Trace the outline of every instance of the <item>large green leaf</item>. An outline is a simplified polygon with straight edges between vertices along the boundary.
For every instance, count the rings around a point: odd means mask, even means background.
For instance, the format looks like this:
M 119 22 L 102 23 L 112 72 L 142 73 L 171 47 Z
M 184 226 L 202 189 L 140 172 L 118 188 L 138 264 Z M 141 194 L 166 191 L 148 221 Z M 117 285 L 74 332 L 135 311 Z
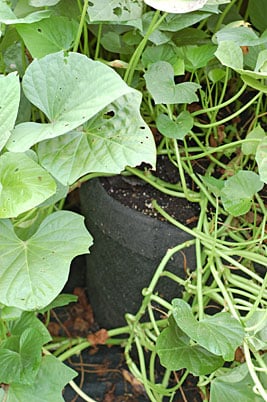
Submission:
M 0 302 L 8 306 L 14 306 L 26 310 L 36 310 L 41 309 L 47 305 L 59 294 L 67 280 L 69 272 L 70 262 L 76 255 L 87 253 L 89 247 L 92 243 L 92 238 L 86 229 L 83 222 L 84 218 L 77 214 L 67 211 L 60 211 L 50 215 L 44 220 L 35 234 L 27 240 L 23 241 L 16 236 L 12 225 L 9 220 L 0 220 L 0 253 L 1 257 L 0 278 Z
M 73 45 L 78 29 L 78 22 L 61 16 L 53 16 L 48 19 L 45 19 L 35 23 L 29 24 L 21 24 L 17 26 L 17 30 L 23 39 L 24 42 L 31 54 L 33 58 L 42 58 L 50 53 L 54 53 L 63 50 L 65 51 L 70 49 Z
M 195 83 L 187 82 L 176 85 L 174 81 L 174 70 L 171 64 L 167 62 L 163 61 L 159 61 L 149 66 L 148 71 L 144 75 L 148 91 L 150 92 L 156 104 L 164 103 L 167 104 L 191 103 L 196 101 L 199 99 L 195 93 L 201 86 Z
M 8 140 L 8 139 L 14 126 L 16 119 L 19 107 L 20 97 L 20 89 L 19 78 L 16 73 L 12 73 L 6 76 L 0 75 L 0 152 Z
M 245 334 L 242 325 L 227 312 L 218 313 L 213 316 L 206 317 L 198 322 L 193 315 L 191 308 L 186 302 L 181 299 L 174 299 L 172 303 L 173 305 L 173 315 L 177 325 L 192 339 L 200 345 L 216 355 L 222 356 L 224 360 L 229 361 L 233 360 L 237 347 L 241 345 Z
M 36 206 L 54 194 L 56 190 L 56 183 L 48 173 L 39 165 L 33 160 L 25 154 L 21 153 L 5 152 L 0 158 L 0 218 L 14 217 Z
M 116 22 L 123 21 L 127 21 L 137 19 L 142 16 L 142 12 L 143 4 L 142 0 L 134 0 L 136 1 L 128 0 L 100 0 L 91 0 L 89 3 L 88 9 L 87 11 L 91 22 L 96 21 L 112 21 Z
M 73 378 L 77 375 L 74 371 L 62 363 L 52 355 L 42 357 L 41 365 L 33 384 L 27 385 L 17 383 L 13 383 L 8 387 L 6 389 L 6 394 L 3 390 L 0 396 L 4 398 L 0 401 L 11 402 L 64 402 L 62 391 L 63 387 Z
M 226 180 L 224 187 L 222 190 L 221 195 L 223 205 L 226 211 L 230 213 L 231 215 L 236 216 L 242 215 L 248 212 L 251 206 L 252 200 L 254 195 L 263 188 L 264 184 L 256 173 L 251 171 L 242 171 L 241 169 L 238 173 Z
M 15 335 L 20 335 L 28 328 L 30 328 L 36 330 L 40 335 L 42 339 L 42 344 L 44 344 L 50 341 L 51 337 L 47 329 L 43 323 L 37 318 L 35 313 L 33 312 L 29 312 L 23 311 L 20 317 L 20 318 L 14 321 L 9 323 L 9 330 L 10 334 Z
M 223 365 L 224 361 L 221 356 L 217 356 L 198 345 L 192 345 L 189 337 L 173 322 L 170 326 L 163 330 L 157 339 L 156 348 L 158 354 L 162 365 L 170 370 L 179 370 L 185 368 L 195 375 L 203 375 L 211 373 Z
M 31 384 L 35 379 L 41 363 L 41 350 L 43 343 L 42 335 L 36 330 L 29 327 L 22 333 L 20 337 L 14 336 L 11 335 L 6 341 L 2 342 L 0 349 L 0 358 L 1 362 L 0 369 L 0 381 L 7 384 L 14 383 Z
M 9 150 L 18 151 L 23 151 L 28 149 L 37 142 L 64 134 L 76 128 L 88 120 L 109 104 L 124 95 L 131 92 L 136 92 L 132 88 L 128 87 L 119 75 L 109 67 L 100 62 L 94 61 L 81 54 L 75 53 L 70 53 L 66 55 L 62 52 L 50 54 L 39 60 L 34 60 L 27 69 L 23 79 L 23 89 L 26 96 L 31 102 L 46 114 L 50 122 L 46 124 L 36 123 L 23 123 L 16 126 L 7 145 Z
M 257 148 L 256 155 L 256 160 L 258 164 L 260 180 L 265 183 L 267 183 L 267 138 L 265 137 L 260 143 Z
M 71 184 L 83 175 L 92 172 L 119 173 L 124 169 L 126 165 L 135 166 L 143 162 L 150 163 L 154 168 L 156 162 L 155 158 L 156 154 L 156 150 L 152 133 L 141 117 L 139 111 L 139 107 L 141 100 L 139 93 L 135 92 L 117 100 L 117 101 L 110 105 L 87 123 L 83 131 L 75 131 L 56 138 L 52 140 L 45 141 L 39 144 L 38 149 L 38 154 L 40 159 L 40 163 L 56 177 L 62 184 Z
M 0 0 L 0 22 L 1 22 L 8 25 L 11 24 L 18 24 L 23 23 L 30 24 L 34 22 L 38 21 L 44 18 L 48 18 L 50 16 L 51 12 L 48 10 L 43 10 L 34 12 L 29 14 L 24 17 L 17 17 L 8 5 L 2 0 Z
M 252 23 L 258 30 L 263 31 L 267 28 L 267 22 L 266 18 L 267 12 L 267 5 L 266 0 L 256 0 L 258 1 L 253 0 L 249 0 L 248 7 L 248 14 L 252 22 Z
M 254 384 L 253 380 L 249 374 L 248 369 L 246 363 L 232 369 L 228 373 L 219 376 L 212 380 L 211 385 L 210 402 L 228 402 L 231 400 L 237 401 L 252 402 L 258 402 L 262 401 L 262 398 L 256 396 L 253 390 Z

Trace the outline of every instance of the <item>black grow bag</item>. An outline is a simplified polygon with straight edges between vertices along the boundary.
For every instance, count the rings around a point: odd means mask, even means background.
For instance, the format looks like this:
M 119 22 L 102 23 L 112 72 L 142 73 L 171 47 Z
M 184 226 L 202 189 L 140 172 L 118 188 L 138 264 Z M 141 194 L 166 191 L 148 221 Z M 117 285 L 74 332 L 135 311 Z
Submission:
M 80 191 L 81 205 L 88 229 L 94 238 L 94 243 L 87 258 L 87 285 L 90 301 L 92 305 L 96 320 L 101 327 L 112 328 L 126 324 L 124 316 L 127 312 L 135 314 L 139 307 L 142 300 L 142 289 L 148 286 L 153 275 L 158 265 L 168 249 L 191 239 L 191 236 L 170 224 L 136 211 L 122 204 L 108 195 L 98 179 L 94 179 L 83 184 Z M 178 253 L 168 262 L 167 269 L 179 276 L 185 278 L 184 263 L 191 270 L 195 270 L 195 257 L 194 246 L 183 250 L 185 255 Z M 182 290 L 180 286 L 167 278 L 162 277 L 157 290 L 165 299 L 170 300 L 175 297 L 180 297 Z

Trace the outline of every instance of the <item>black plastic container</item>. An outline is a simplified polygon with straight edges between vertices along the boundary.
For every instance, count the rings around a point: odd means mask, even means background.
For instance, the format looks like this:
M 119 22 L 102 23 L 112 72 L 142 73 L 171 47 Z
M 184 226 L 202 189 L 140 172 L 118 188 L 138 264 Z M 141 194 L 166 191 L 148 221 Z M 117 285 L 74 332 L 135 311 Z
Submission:
M 139 308 L 142 300 L 142 289 L 148 286 L 158 265 L 168 249 L 191 239 L 189 235 L 170 224 L 149 216 L 125 206 L 107 194 L 99 179 L 94 179 L 82 185 L 80 192 L 81 206 L 88 229 L 94 238 L 94 243 L 87 258 L 87 285 L 90 301 L 92 305 L 96 320 L 101 327 L 113 328 L 127 324 L 124 318 L 125 312 L 135 314 Z M 184 250 L 185 256 L 181 253 L 177 253 L 166 268 L 181 277 L 185 277 L 184 265 L 186 260 L 187 266 L 190 270 L 195 270 L 195 251 L 193 246 Z M 157 289 L 158 293 L 168 300 L 181 295 L 182 289 L 175 283 L 167 278 L 162 278 Z

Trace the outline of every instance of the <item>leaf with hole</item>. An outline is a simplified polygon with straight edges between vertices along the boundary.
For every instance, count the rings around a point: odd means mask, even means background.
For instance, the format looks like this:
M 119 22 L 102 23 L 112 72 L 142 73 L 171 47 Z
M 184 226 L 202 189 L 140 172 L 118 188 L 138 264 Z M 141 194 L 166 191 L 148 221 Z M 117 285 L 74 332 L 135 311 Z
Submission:
M 24 310 L 38 310 L 43 308 L 49 304 L 59 294 L 67 280 L 71 261 L 76 255 L 88 253 L 88 249 L 92 244 L 92 238 L 85 227 L 83 217 L 75 213 L 67 211 L 58 211 L 45 218 L 34 235 L 28 239 L 23 241 L 15 234 L 12 224 L 9 220 L 0 220 L 0 251 L 1 257 L 0 280 L 0 302 L 8 306 L 18 307 Z
M 33 58 L 41 58 L 51 53 L 57 52 L 61 50 L 68 51 L 73 45 L 76 37 L 79 24 L 75 21 L 61 16 L 52 16 L 48 19 L 46 19 L 30 24 L 21 24 L 17 26 L 17 30 Z
M 97 0 L 91 0 L 88 7 L 87 11 L 91 22 L 98 21 L 112 21 L 116 22 L 134 20 L 142 17 L 142 13 L 143 4 L 142 0 L 122 0 L 118 1 L 114 0 L 101 0 L 101 2 Z
M 45 141 L 39 144 L 37 152 L 41 163 L 58 180 L 64 184 L 72 184 L 79 178 L 84 175 L 91 172 L 114 173 L 119 173 L 124 169 L 126 165 L 135 166 L 144 162 L 149 163 L 154 169 L 156 162 L 155 158 L 156 152 L 154 138 L 150 130 L 139 114 L 139 108 L 141 100 L 139 93 L 135 92 L 119 99 L 110 105 L 88 122 L 84 127 L 83 131 L 74 131 L 49 141 Z
M 15 127 L 7 145 L 9 150 L 21 152 L 26 150 L 36 143 L 46 139 L 50 139 L 66 133 L 80 126 L 112 102 L 124 95 L 136 91 L 128 87 L 119 75 L 109 67 L 100 62 L 94 61 L 81 54 L 75 53 L 70 53 L 65 56 L 63 52 L 59 52 L 48 55 L 41 59 L 33 61 L 27 69 L 23 78 L 23 89 L 26 97 L 46 115 L 50 122 L 46 124 L 30 122 L 20 124 Z

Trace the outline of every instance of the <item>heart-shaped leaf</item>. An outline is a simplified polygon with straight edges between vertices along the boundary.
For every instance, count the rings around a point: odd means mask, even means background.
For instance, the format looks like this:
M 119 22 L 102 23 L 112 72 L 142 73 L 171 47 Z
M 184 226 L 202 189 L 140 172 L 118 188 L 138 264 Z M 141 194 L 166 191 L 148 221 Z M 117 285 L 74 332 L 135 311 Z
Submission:
M 195 375 L 203 375 L 211 373 L 223 365 L 224 361 L 221 356 L 217 356 L 211 353 L 207 350 L 198 345 L 192 345 L 190 342 L 190 338 L 174 323 L 172 324 L 168 328 L 164 329 L 157 339 L 156 348 L 158 354 L 162 365 L 170 370 L 179 370 L 185 368 Z
M 187 135 L 193 126 L 194 122 L 194 121 L 191 115 L 188 111 L 184 111 L 179 114 L 179 115 L 175 121 L 170 120 L 169 117 L 163 114 L 160 114 L 157 119 L 156 122 L 157 127 L 160 132 L 160 133 L 169 138 L 182 139 Z
M 156 159 L 155 161 L 156 152 L 153 135 L 148 127 L 141 117 L 139 112 L 139 108 L 141 100 L 139 93 L 135 92 L 117 100 L 88 122 L 84 128 L 83 132 L 79 131 L 75 131 L 48 141 L 41 142 L 38 147 L 38 153 L 41 164 L 57 178 L 62 184 L 72 184 L 80 177 L 90 172 L 119 173 L 124 169 L 126 165 L 134 166 L 139 165 L 142 161 L 148 163 L 155 167 Z
M 255 172 L 249 171 L 244 171 L 240 170 L 238 173 L 231 177 L 226 181 L 221 193 L 222 202 L 225 209 L 229 213 L 234 216 L 239 216 L 244 214 L 248 212 L 251 206 L 253 196 L 259 191 L 263 188 L 264 184 L 259 176 Z
M 261 139 L 267 138 L 265 132 L 261 126 L 257 126 L 250 132 L 249 133 L 246 137 L 247 140 L 251 140 L 251 141 L 243 143 L 241 148 L 243 153 L 246 155 L 255 155 L 259 144 Z
M 23 39 L 26 46 L 33 58 L 40 58 L 52 53 L 62 50 L 67 51 L 72 47 L 78 30 L 78 22 L 61 16 L 53 16 L 48 19 L 45 19 L 35 23 L 29 24 L 21 24 L 16 27 L 17 31 Z
M 23 89 L 26 96 L 32 103 L 45 113 L 50 121 L 48 124 L 34 123 L 22 123 L 15 127 L 7 145 L 9 150 L 22 152 L 28 149 L 34 144 L 46 139 L 50 139 L 68 132 L 76 128 L 88 120 L 109 104 L 122 96 L 135 90 L 131 89 L 114 70 L 100 62 L 94 61 L 81 54 L 75 53 L 70 53 L 65 56 L 63 52 L 59 52 L 48 55 L 41 59 L 33 61 L 27 69 L 23 79 Z
M 0 152 L 10 136 L 10 135 L 15 123 L 19 107 L 20 97 L 20 89 L 19 78 L 16 73 L 12 73 L 6 76 L 0 74 Z
M 5 152 L 0 158 L 0 218 L 15 217 L 24 212 L 38 205 L 54 194 L 56 190 L 56 184 L 52 177 L 39 165 L 33 160 L 25 154 L 21 153 Z
M 47 305 L 59 294 L 67 280 L 69 272 L 70 262 L 76 255 L 87 253 L 89 247 L 92 243 L 92 238 L 86 229 L 83 222 L 84 218 L 76 213 L 65 211 L 59 211 L 48 216 L 42 223 L 37 231 L 32 237 L 25 241 L 18 238 L 15 233 L 12 225 L 9 220 L 0 220 L 0 252 L 1 256 L 0 279 L 0 302 L 8 306 L 18 307 L 25 310 L 36 310 L 44 308 Z
M 174 81 L 174 70 L 171 64 L 167 62 L 163 61 L 159 61 L 149 66 L 148 71 L 144 75 L 148 91 L 150 92 L 156 104 L 164 103 L 167 104 L 172 104 L 191 103 L 198 100 L 198 96 L 194 93 L 201 87 L 198 84 L 189 82 L 182 83 L 176 85 Z
M 192 339 L 207 350 L 216 355 L 222 356 L 225 361 L 233 361 L 236 349 L 242 342 L 245 334 L 242 325 L 228 313 L 226 312 L 219 313 L 205 318 L 199 321 L 197 321 L 193 315 L 191 308 L 186 302 L 181 299 L 174 299 L 172 302 L 174 308 L 173 311 L 173 315 L 177 325 Z

